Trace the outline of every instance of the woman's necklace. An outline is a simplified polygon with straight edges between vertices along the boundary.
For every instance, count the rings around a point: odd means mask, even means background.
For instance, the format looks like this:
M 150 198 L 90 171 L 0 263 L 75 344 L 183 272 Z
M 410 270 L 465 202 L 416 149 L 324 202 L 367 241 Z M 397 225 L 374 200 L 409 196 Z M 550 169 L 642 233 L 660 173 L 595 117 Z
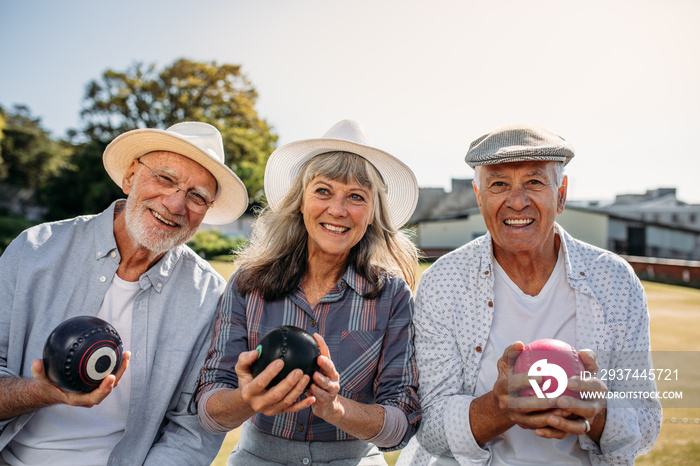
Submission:
M 332 287 L 332 285 L 327 287 L 324 283 L 319 284 L 312 282 L 312 279 L 305 278 L 302 283 L 302 289 L 305 295 L 310 306 L 313 307 L 323 298 Z

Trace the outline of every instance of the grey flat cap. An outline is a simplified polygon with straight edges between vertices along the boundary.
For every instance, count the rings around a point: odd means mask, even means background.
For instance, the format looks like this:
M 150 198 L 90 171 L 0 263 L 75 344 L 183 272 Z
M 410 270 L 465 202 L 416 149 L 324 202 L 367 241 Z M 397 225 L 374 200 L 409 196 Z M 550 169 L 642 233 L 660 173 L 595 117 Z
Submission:
M 490 165 L 502 163 L 539 160 L 549 160 L 562 162 L 566 165 L 574 155 L 574 149 L 566 140 L 545 128 L 526 124 L 515 124 L 502 127 L 475 140 L 471 144 L 465 158 L 466 163 L 473 168 L 479 165 Z

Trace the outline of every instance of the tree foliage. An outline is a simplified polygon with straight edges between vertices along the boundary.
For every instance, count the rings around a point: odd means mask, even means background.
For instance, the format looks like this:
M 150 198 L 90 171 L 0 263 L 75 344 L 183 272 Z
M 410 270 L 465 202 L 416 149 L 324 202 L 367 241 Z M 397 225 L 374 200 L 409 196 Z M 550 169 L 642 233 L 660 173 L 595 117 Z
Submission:
M 106 172 L 102 160 L 102 155 L 106 145 L 98 141 L 91 141 L 74 146 L 74 152 L 69 166 L 64 167 L 60 175 L 50 183 L 40 188 L 37 196 L 42 205 L 46 206 L 48 210 L 45 216 L 45 220 L 57 220 L 82 215 L 99 213 L 112 203 L 116 199 L 124 197 L 121 188 L 114 183 Z
M 49 208 L 43 219 L 50 220 L 100 212 L 123 194 L 106 173 L 102 161 L 102 154 L 106 145 L 123 132 L 138 128 L 166 128 L 180 121 L 203 121 L 216 126 L 222 134 L 228 164 L 241 178 L 248 188 L 253 205 L 262 192 L 264 167 L 277 142 L 277 137 L 265 120 L 260 118 L 255 109 L 258 93 L 236 65 L 197 62 L 181 59 L 161 69 L 153 65 L 134 64 L 124 72 L 108 70 L 97 80 L 88 83 L 81 113 L 82 129 L 69 131 L 66 140 L 52 138 L 26 106 L 15 106 L 11 112 L 0 107 L 0 208 L 18 215 L 37 218 L 38 206 Z
M 124 72 L 109 70 L 104 73 L 101 80 L 91 82 L 87 85 L 81 117 L 84 124 L 83 131 L 88 138 L 105 144 L 123 132 L 138 128 L 166 128 L 180 121 L 202 121 L 214 125 L 222 134 L 227 162 L 247 186 L 251 197 L 256 199 L 262 192 L 264 168 L 268 157 L 275 147 L 277 138 L 266 121 L 258 116 L 255 106 L 258 93 L 237 65 L 195 62 L 185 59 L 180 59 L 160 71 L 154 64 L 148 65 L 137 63 Z
M 39 219 L 43 210 L 37 194 L 39 188 L 51 184 L 70 163 L 72 148 L 66 141 L 52 139 L 48 131 L 42 128 L 40 119 L 32 116 L 30 111 L 26 106 L 16 105 L 10 112 L 0 107 L 0 206 L 2 206 L 2 215 L 12 214 L 33 219 Z
M 3 179 L 2 171 L 4 166 L 2 155 L 2 141 L 4 137 L 4 130 L 6 121 L 4 109 L 0 105 L 0 179 Z
M 202 257 L 209 260 L 219 257 L 230 257 L 232 253 L 244 247 L 247 243 L 246 239 L 239 237 L 229 237 L 216 230 L 199 230 L 188 243 L 191 248 Z
M 32 116 L 30 111 L 26 106 L 16 105 L 12 111 L 7 112 L 0 107 L 0 116 L 2 120 L 0 144 L 0 181 L 17 187 L 35 189 L 47 183 L 57 175 L 62 169 L 68 165 L 71 152 L 70 147 L 63 141 L 56 141 L 51 138 L 49 132 L 42 128 L 40 119 Z

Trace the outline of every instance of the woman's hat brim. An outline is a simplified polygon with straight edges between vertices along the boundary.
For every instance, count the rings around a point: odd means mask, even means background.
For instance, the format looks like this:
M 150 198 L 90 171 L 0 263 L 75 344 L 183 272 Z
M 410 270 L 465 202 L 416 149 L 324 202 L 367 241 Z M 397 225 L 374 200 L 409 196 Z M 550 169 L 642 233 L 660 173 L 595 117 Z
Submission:
M 266 167 L 264 181 L 265 194 L 269 205 L 272 210 L 277 210 L 290 189 L 296 176 L 304 164 L 314 156 L 329 152 L 341 151 L 354 153 L 368 160 L 379 172 L 387 186 L 387 212 L 392 228 L 400 228 L 409 220 L 417 205 L 419 189 L 414 173 L 409 167 L 392 155 L 379 149 L 344 139 L 328 138 L 319 138 L 292 142 L 285 145 L 274 151 L 269 158 Z

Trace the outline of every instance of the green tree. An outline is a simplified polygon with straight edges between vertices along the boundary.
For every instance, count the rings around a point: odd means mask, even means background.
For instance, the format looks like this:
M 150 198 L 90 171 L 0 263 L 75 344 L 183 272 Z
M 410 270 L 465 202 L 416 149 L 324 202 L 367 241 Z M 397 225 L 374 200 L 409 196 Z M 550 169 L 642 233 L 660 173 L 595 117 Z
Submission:
M 216 230 L 199 230 L 188 243 L 191 248 L 202 257 L 208 260 L 214 259 L 218 257 L 223 257 L 228 256 L 228 260 L 233 252 L 242 248 L 247 244 L 247 240 L 239 237 L 229 237 Z
M 30 110 L 25 106 L 17 105 L 9 112 L 0 107 L 0 134 L 0 202 L 8 210 L 19 215 L 36 215 L 38 199 L 37 193 L 39 189 L 49 184 L 69 165 L 72 148 L 67 141 L 51 139 L 49 132 L 42 128 L 40 119 L 32 116 Z
M 44 220 L 56 220 L 73 217 L 78 215 L 99 213 L 117 199 L 125 197 L 121 189 L 111 179 L 104 169 L 102 157 L 106 144 L 99 141 L 90 141 L 75 146 L 70 165 L 66 166 L 54 180 L 39 190 L 38 197 L 40 201 L 47 209 Z
M 100 81 L 92 81 L 87 85 L 81 117 L 84 123 L 83 132 L 92 140 L 107 143 L 123 132 L 138 128 L 165 128 L 180 121 L 202 121 L 214 125 L 222 134 L 228 164 L 247 186 L 251 198 L 259 198 L 262 192 L 264 168 L 268 157 L 275 147 L 278 138 L 266 121 L 258 116 L 255 106 L 258 93 L 237 65 L 195 62 L 185 59 L 180 59 L 160 71 L 155 65 L 134 64 L 126 72 L 106 71 Z
M 4 179 L 3 170 L 5 169 L 5 165 L 3 161 L 2 154 L 2 141 L 4 137 L 4 130 L 6 121 L 4 109 L 0 105 L 0 180 Z
M 22 188 L 35 189 L 43 185 L 58 174 L 69 162 L 71 151 L 70 146 L 64 141 L 55 141 L 50 137 L 50 133 L 42 128 L 40 118 L 34 118 L 28 108 L 22 105 L 16 105 L 11 113 L 0 108 L 0 119 L 4 120 L 1 130 L 0 147 L 0 181 Z

